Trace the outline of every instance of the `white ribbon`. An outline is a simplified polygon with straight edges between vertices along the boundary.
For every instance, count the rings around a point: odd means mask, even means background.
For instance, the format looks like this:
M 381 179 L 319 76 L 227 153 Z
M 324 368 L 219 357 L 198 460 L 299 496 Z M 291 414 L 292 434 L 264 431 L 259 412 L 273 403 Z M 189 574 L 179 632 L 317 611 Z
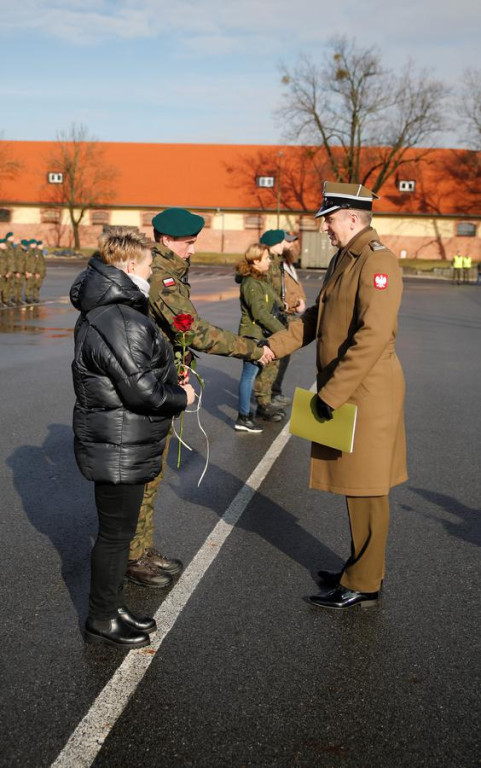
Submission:
M 200 421 L 200 410 L 202 403 L 202 386 L 199 394 L 195 393 L 195 396 L 198 401 L 194 409 L 185 409 L 185 413 L 197 413 L 197 422 L 200 430 L 204 435 L 206 442 L 206 458 L 205 465 L 197 485 L 199 487 L 205 475 L 209 464 L 210 452 L 210 446 L 208 436 Z M 174 419 L 172 423 L 174 434 L 182 445 L 190 451 L 194 450 L 179 436 L 175 427 L 175 422 Z M 200 384 L 200 377 L 192 368 L 184 363 L 182 366 L 194 375 Z

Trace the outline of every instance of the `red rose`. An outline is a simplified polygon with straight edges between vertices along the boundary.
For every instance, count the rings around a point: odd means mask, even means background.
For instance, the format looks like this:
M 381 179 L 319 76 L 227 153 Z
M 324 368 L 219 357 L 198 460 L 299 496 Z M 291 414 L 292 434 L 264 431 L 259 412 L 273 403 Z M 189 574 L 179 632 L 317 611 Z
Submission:
M 195 318 L 191 315 L 182 313 L 174 317 L 173 322 L 176 329 L 181 332 L 186 332 L 190 330 Z

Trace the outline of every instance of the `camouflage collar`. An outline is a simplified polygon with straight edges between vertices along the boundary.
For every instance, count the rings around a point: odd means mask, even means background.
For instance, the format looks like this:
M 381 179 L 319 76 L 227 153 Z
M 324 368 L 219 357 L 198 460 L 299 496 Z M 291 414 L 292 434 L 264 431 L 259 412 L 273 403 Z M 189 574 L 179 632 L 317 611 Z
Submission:
M 156 244 L 152 251 L 154 259 L 154 261 L 159 258 L 168 262 L 168 268 L 169 272 L 180 280 L 186 277 L 190 265 L 190 261 L 184 260 L 179 257 L 161 243 L 156 243 Z

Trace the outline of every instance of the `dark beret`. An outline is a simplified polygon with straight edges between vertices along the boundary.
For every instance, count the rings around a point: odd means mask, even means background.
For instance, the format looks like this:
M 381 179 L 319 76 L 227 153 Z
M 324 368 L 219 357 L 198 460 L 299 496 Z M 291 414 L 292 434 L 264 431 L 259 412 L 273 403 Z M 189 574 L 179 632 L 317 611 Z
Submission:
M 282 242 L 285 238 L 285 232 L 281 228 L 276 230 L 268 230 L 264 232 L 260 239 L 260 243 L 270 247 Z
M 205 223 L 204 217 L 194 214 L 183 208 L 169 208 L 154 216 L 152 220 L 152 225 L 157 232 L 172 237 L 185 237 L 196 236 L 202 229 Z

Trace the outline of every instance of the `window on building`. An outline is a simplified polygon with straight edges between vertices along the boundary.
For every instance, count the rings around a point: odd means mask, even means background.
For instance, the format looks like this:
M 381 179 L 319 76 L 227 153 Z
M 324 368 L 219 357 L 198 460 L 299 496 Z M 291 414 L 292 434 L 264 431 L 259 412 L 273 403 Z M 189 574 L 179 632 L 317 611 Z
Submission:
M 472 237 L 476 236 L 476 225 L 471 222 L 456 222 L 456 236 L 463 236 Z
M 40 215 L 41 219 L 41 223 L 49 223 L 58 224 L 60 221 L 61 213 L 60 209 L 50 208 L 41 210 Z
M 63 173 L 61 172 L 49 172 L 47 175 L 47 179 L 48 183 L 53 184 L 62 184 L 63 182 Z
M 110 212 L 103 210 L 92 210 L 90 214 L 91 220 L 91 225 L 102 225 L 109 224 L 110 220 Z
M 300 227 L 301 231 L 317 231 L 319 228 L 319 221 L 312 216 L 302 216 L 300 220 Z
M 398 182 L 398 190 L 401 192 L 414 192 L 415 190 L 415 184 L 416 184 L 414 180 L 401 180 L 399 181 Z
M 6 223 L 11 221 L 11 216 L 12 212 L 8 209 L 0 208 L 0 222 Z
M 264 228 L 264 217 L 261 215 L 246 215 L 244 218 L 244 225 L 245 229 L 259 229 L 259 230 Z

